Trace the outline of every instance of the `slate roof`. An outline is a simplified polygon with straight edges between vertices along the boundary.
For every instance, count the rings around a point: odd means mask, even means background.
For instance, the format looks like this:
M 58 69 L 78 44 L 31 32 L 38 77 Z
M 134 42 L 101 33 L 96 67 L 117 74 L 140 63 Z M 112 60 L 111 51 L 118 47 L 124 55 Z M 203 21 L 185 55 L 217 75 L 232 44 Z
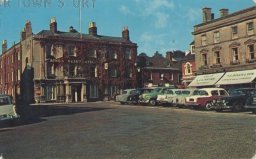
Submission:
M 189 52 L 183 59 L 183 61 L 194 60 L 195 60 L 195 54 L 191 54 L 191 52 Z
M 55 37 L 56 37 L 68 39 L 75 39 L 79 40 L 81 37 L 81 33 L 77 32 L 65 32 L 59 31 L 56 33 L 53 32 L 49 30 L 42 30 L 33 37 L 38 38 Z M 128 41 L 121 37 L 114 37 L 110 36 L 96 35 L 95 36 L 87 34 L 82 34 L 82 39 L 85 40 L 94 40 L 101 41 L 99 40 L 106 41 L 127 43 L 133 43 L 130 41 Z

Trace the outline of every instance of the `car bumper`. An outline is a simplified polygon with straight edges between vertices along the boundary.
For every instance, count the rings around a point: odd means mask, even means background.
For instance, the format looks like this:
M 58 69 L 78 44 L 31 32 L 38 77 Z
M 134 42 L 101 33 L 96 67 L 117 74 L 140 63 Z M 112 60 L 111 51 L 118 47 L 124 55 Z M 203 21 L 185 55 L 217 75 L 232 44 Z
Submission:
M 197 103 L 193 102 L 186 102 L 184 105 L 187 107 L 194 107 L 192 108 L 196 107 L 200 107 L 201 105 Z
M 256 105 L 245 105 L 244 108 L 249 109 L 256 109 Z
M 4 115 L 0 116 L 0 121 L 10 120 L 19 119 L 20 117 L 21 116 L 17 114 L 15 115 Z
M 213 109 L 219 110 L 226 109 L 232 109 L 233 106 L 231 105 L 225 104 L 221 102 L 217 102 L 213 104 Z
M 142 100 L 144 99 L 137 101 L 142 104 L 146 104 L 149 103 L 149 100 Z

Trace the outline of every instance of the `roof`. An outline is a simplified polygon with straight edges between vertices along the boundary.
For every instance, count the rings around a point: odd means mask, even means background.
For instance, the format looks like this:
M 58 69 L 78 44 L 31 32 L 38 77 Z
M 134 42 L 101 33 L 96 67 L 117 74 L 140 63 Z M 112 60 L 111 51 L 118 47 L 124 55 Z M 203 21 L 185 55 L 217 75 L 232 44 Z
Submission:
M 245 13 L 256 9 L 256 6 L 252 6 L 254 7 L 250 7 L 239 11 L 234 12 L 223 17 L 217 18 L 218 19 L 213 19 L 210 21 L 204 23 L 200 23 L 200 24 L 193 26 L 196 27 L 197 27 L 212 23 L 223 19 L 230 18 L 230 17 Z
M 42 30 L 37 34 L 33 37 L 38 38 L 56 37 L 68 39 L 76 39 L 78 40 L 82 38 L 84 40 L 90 40 L 105 41 L 118 42 L 134 44 L 130 41 L 123 39 L 125 38 L 119 37 L 106 36 L 100 35 L 93 35 L 85 34 L 77 32 L 65 32 L 59 31 L 56 33 L 53 32 L 49 30 Z
M 182 61 L 195 60 L 195 54 L 192 54 L 190 51 L 182 60 Z
M 179 69 L 178 68 L 168 67 L 143 67 L 143 69 L 147 69 L 156 70 L 175 70 L 179 71 Z

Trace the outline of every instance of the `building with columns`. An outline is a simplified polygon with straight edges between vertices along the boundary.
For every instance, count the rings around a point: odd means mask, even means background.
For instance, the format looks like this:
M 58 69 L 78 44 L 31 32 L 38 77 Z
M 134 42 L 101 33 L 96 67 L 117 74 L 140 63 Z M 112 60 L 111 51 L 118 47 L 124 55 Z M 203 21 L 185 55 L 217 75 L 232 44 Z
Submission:
M 24 28 L 21 33 L 21 42 L 16 46 L 19 46 L 21 59 L 20 65 L 22 71 L 20 83 L 22 100 L 29 103 L 38 102 L 78 102 L 98 100 L 109 100 L 115 96 L 121 89 L 132 88 L 137 86 L 136 75 L 136 69 L 134 65 L 136 61 L 137 51 L 137 44 L 130 41 L 128 26 L 123 29 L 121 37 L 102 36 L 97 33 L 97 28 L 95 22 L 90 22 L 88 30 L 89 34 L 80 33 L 71 26 L 67 32 L 58 30 L 56 18 L 51 18 L 49 26 L 49 30 L 43 30 L 36 34 L 32 34 L 32 26 L 30 21 L 27 21 Z M 11 48 L 5 52 L 9 52 L 14 48 Z

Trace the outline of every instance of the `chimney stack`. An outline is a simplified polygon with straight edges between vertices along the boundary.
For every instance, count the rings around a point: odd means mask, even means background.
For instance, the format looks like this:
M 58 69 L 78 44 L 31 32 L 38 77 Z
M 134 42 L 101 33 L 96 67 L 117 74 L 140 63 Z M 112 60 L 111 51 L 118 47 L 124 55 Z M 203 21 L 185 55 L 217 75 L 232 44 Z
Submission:
M 219 10 L 220 14 L 220 18 L 228 15 L 229 11 L 229 9 L 224 8 Z
M 203 23 L 209 22 L 210 21 L 214 18 L 214 14 L 211 13 L 211 8 L 208 8 L 206 7 L 202 9 L 203 15 Z
M 22 41 L 26 39 L 26 34 L 25 27 L 21 32 L 21 41 Z
M 31 22 L 29 21 L 27 21 L 25 25 L 25 28 L 26 38 L 32 36 L 32 31 Z
M 97 34 L 97 30 L 96 23 L 94 22 L 90 22 L 89 25 L 89 35 L 96 36 Z
M 7 50 L 7 40 L 3 40 L 2 43 L 2 54 L 6 52 Z
M 129 41 L 130 40 L 129 35 L 129 31 L 127 26 L 123 28 L 122 34 L 122 38 Z
M 53 17 L 52 19 L 51 17 L 50 24 L 50 30 L 51 32 L 56 33 L 57 31 L 57 23 L 55 17 Z

